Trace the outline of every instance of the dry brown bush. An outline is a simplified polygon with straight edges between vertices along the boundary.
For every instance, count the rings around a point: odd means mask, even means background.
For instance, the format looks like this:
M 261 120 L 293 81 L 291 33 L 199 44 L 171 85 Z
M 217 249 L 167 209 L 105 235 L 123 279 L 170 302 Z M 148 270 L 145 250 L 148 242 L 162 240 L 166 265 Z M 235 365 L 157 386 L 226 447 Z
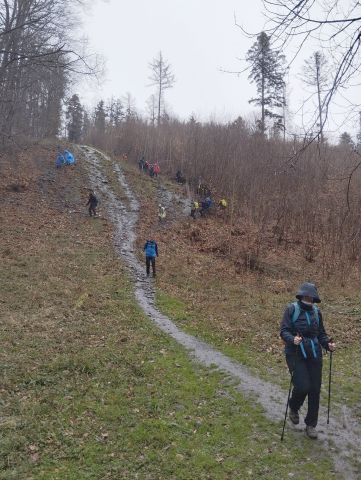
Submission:
M 155 127 L 142 120 L 130 119 L 116 128 L 108 128 L 106 134 L 101 137 L 97 131 L 90 131 L 88 141 L 114 154 L 127 153 L 129 160 L 136 163 L 143 153 L 149 162 L 159 162 L 162 173 L 173 178 L 178 168 L 184 174 L 193 193 L 200 179 L 209 186 L 216 200 L 225 195 L 230 202 L 227 220 L 230 225 L 230 237 L 243 225 L 252 226 L 252 237 L 248 254 L 252 253 L 253 260 L 272 244 L 284 250 L 297 250 L 304 259 L 321 267 L 324 276 L 332 276 L 336 271 L 343 277 L 359 272 L 361 244 L 361 170 L 356 169 L 350 178 L 351 173 L 360 160 L 358 154 L 348 149 L 325 144 L 321 146 L 313 144 L 302 151 L 302 145 L 292 142 L 284 142 L 277 138 L 265 139 L 240 120 L 227 124 L 170 121 Z M 295 151 L 301 152 L 291 161 Z

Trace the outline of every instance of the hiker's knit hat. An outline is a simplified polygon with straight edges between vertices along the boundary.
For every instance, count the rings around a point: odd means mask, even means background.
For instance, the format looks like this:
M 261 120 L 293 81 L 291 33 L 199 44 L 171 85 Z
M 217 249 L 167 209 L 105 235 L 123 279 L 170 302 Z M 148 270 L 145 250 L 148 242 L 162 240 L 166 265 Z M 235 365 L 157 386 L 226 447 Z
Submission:
M 307 282 L 305 282 L 300 286 L 298 291 L 296 295 L 296 298 L 300 300 L 305 296 L 313 298 L 314 303 L 320 303 L 321 301 L 317 291 L 317 289 L 315 285 L 311 283 Z

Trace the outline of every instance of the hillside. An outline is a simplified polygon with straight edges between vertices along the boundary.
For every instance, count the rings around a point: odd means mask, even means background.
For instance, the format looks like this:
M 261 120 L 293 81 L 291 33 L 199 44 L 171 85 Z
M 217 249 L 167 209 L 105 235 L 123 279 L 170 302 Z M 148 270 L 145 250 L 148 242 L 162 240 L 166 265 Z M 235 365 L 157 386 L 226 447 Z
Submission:
M 278 324 L 284 305 L 293 299 L 295 289 L 305 276 L 317 280 L 324 303 L 326 324 L 340 346 L 335 359 L 334 417 L 339 420 L 342 404 L 360 421 L 360 357 L 357 339 L 359 334 L 360 294 L 356 290 L 321 281 L 319 266 L 301 261 L 297 251 L 282 252 L 271 243 L 268 256 L 259 259 L 261 268 L 250 270 L 241 260 L 238 266 L 226 249 L 247 248 L 249 232 L 247 225 L 229 228 L 227 219 L 217 216 L 190 222 L 185 213 L 182 189 L 162 177 L 158 182 L 140 174 L 132 165 L 85 150 L 77 150 L 77 166 L 54 170 L 55 146 L 45 143 L 1 159 L 1 288 L 2 377 L 1 460 L 0 478 L 63 479 L 228 479 L 244 478 L 287 479 L 359 478 L 353 457 L 346 463 L 342 434 L 334 452 L 321 441 L 319 450 L 296 429 L 287 426 L 286 442 L 279 443 L 282 411 L 272 421 L 263 407 L 239 389 L 235 378 L 200 364 L 152 321 L 154 287 L 156 306 L 184 331 L 190 333 L 250 368 L 252 373 L 285 388 L 289 384 L 278 338 Z M 158 240 L 160 252 L 157 280 L 150 284 L 136 262 L 142 255 L 143 241 L 151 231 Z M 99 218 L 88 218 L 85 205 L 89 188 L 95 188 L 100 199 Z M 156 212 L 159 200 L 169 199 L 168 220 L 159 227 Z M 136 250 L 126 250 L 134 226 L 136 235 Z M 357 425 L 349 424 L 350 440 Z M 140 291 L 150 296 L 141 304 Z

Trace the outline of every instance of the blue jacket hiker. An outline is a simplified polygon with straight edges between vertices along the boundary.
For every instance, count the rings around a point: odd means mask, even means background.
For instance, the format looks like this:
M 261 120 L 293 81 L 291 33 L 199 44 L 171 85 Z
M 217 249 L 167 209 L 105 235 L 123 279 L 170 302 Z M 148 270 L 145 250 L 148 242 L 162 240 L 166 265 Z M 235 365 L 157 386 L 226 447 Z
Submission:
M 285 350 L 286 360 L 289 370 L 292 375 L 293 390 L 289 403 L 289 417 L 293 424 L 299 424 L 299 410 L 308 396 L 308 410 L 305 418 L 306 432 L 310 438 L 317 439 L 317 432 L 314 428 L 317 426 L 322 376 L 322 348 L 329 351 L 333 351 L 335 346 L 331 341 L 325 331 L 321 312 L 315 304 L 321 302 L 315 285 L 311 283 L 302 283 L 296 296 L 298 301 L 288 305 L 285 310 L 281 324 L 280 335 L 285 343 Z
M 144 246 L 144 249 L 146 257 L 146 272 L 148 277 L 150 274 L 150 264 L 152 264 L 153 277 L 157 276 L 156 275 L 156 271 L 155 258 L 158 257 L 158 248 L 157 243 L 153 240 L 147 240 Z

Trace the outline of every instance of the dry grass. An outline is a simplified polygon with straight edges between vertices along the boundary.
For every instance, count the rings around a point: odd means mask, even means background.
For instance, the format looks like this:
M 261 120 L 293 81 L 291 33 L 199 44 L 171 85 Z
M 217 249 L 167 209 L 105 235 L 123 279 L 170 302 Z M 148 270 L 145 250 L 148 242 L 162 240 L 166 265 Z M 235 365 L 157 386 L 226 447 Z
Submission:
M 329 459 L 313 452 L 309 442 L 290 433 L 290 444 L 279 445 L 279 426 L 267 421 L 261 411 L 234 391 L 220 376 L 193 365 L 184 351 L 158 331 L 135 305 L 132 287 L 123 267 L 114 254 L 111 241 L 111 227 L 103 218 L 91 219 L 86 216 L 84 187 L 88 186 L 81 164 L 74 169 L 53 171 L 53 148 L 44 146 L 30 151 L 16 162 L 4 165 L 4 175 L 0 181 L 2 233 L 0 243 L 1 266 L 0 279 L 1 299 L 0 304 L 2 348 L 1 357 L 0 478 L 5 480 L 158 479 L 170 480 L 195 478 L 220 480 L 252 477 L 272 479 L 286 478 L 290 472 L 295 479 L 310 478 L 321 480 L 325 474 L 336 479 Z M 6 187 L 26 180 L 26 188 L 22 192 Z

